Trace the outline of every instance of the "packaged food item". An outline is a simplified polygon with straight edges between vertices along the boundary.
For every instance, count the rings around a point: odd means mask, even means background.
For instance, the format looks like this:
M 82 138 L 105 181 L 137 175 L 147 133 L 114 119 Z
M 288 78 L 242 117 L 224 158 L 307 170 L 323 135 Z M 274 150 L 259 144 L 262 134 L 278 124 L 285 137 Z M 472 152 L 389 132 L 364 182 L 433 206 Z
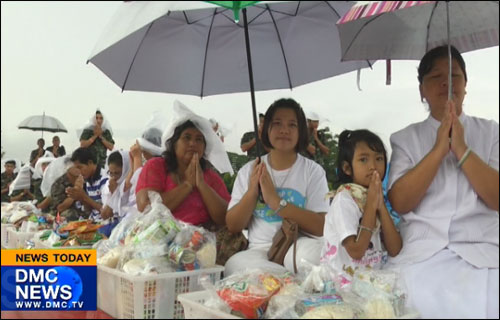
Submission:
M 221 299 L 227 303 L 231 309 L 231 313 L 245 318 L 252 319 L 261 318 L 265 313 L 268 303 L 272 296 L 278 292 L 283 284 L 280 279 L 271 273 L 260 270 L 257 270 L 246 273 L 234 275 L 225 279 L 218 286 L 217 293 Z

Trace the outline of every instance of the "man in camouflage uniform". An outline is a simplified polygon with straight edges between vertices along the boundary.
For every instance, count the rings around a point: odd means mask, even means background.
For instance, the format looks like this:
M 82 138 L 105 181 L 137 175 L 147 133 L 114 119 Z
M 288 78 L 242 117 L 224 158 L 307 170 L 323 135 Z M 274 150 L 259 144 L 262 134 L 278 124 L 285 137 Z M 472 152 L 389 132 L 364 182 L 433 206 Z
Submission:
M 249 131 L 244 134 L 241 140 L 240 146 L 242 151 L 247 152 L 248 160 L 252 160 L 258 157 L 257 151 L 255 135 L 255 131 Z M 258 129 L 259 137 L 259 148 L 263 156 L 270 151 L 264 147 L 260 138 L 263 126 L 265 114 L 259 113 L 259 125 Z
M 45 153 L 44 147 L 45 143 L 44 139 L 42 138 L 41 138 L 37 140 L 37 142 L 38 148 L 33 150 L 32 151 L 30 155 L 30 161 L 31 167 L 33 167 L 34 168 L 36 163 L 40 157 L 42 157 Z
M 15 161 L 11 160 L 5 162 L 4 166 L 5 168 L 5 172 L 1 174 L 1 202 L 10 202 L 10 198 L 8 194 L 9 192 L 9 187 L 11 183 L 16 177 L 17 174 L 13 173 L 16 165 Z
M 68 221 L 72 221 L 79 220 L 80 217 L 88 218 L 89 214 L 83 211 L 80 203 L 67 196 L 66 192 L 66 188 L 80 185 L 83 189 L 83 179 L 77 183 L 81 172 L 75 167 L 70 167 L 64 175 L 55 180 L 55 181 L 51 187 L 51 201 L 50 210 L 51 214 L 56 215 L 59 210 L 60 216 L 64 217 Z
M 113 150 L 114 144 L 115 143 L 112 137 L 111 132 L 107 129 L 103 131 L 102 126 L 104 120 L 102 115 L 100 111 L 96 111 L 96 124 L 93 129 L 88 128 L 84 129 L 80 137 L 80 146 L 83 148 L 88 148 L 92 153 L 96 155 L 97 160 L 97 164 L 100 168 L 104 168 L 105 165 L 107 149 Z

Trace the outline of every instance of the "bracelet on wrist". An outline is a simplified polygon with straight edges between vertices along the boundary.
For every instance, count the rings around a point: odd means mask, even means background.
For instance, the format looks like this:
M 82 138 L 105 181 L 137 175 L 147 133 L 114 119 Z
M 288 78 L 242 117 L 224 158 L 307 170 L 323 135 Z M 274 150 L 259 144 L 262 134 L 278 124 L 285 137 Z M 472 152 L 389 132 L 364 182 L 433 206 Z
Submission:
M 373 235 L 374 229 L 368 228 L 360 224 L 359 223 L 357 236 L 355 241 L 358 242 L 361 232 L 361 231 L 365 230 L 371 232 Z
M 459 167 L 457 168 L 460 168 L 469 156 L 471 152 L 472 151 L 470 147 L 469 146 L 459 161 L 457 166 Z

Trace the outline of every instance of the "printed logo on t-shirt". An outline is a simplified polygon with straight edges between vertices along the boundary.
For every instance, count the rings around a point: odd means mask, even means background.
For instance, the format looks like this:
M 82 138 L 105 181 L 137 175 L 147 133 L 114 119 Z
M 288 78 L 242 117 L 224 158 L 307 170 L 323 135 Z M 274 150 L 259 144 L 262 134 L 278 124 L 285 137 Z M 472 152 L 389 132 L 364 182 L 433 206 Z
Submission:
M 282 217 L 277 214 L 266 204 L 258 201 L 255 209 L 253 213 L 254 217 L 259 218 L 271 223 L 278 222 L 282 222 Z M 278 195 L 281 199 L 285 199 L 289 203 L 293 204 L 301 209 L 305 207 L 306 198 L 297 191 L 292 189 L 286 188 L 278 188 Z

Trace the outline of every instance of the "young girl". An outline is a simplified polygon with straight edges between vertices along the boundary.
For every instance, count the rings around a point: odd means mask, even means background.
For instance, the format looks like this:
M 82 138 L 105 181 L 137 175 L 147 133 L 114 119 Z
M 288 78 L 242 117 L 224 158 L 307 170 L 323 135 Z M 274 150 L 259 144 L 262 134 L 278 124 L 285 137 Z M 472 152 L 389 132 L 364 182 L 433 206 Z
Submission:
M 297 223 L 302 234 L 297 242 L 296 255 L 297 264 L 303 258 L 314 264 L 318 264 L 322 242 L 312 236 L 322 236 L 325 214 L 328 208 L 328 201 L 324 196 L 328 190 L 325 172 L 317 163 L 300 155 L 298 152 L 304 150 L 308 142 L 306 118 L 300 105 L 292 99 L 281 99 L 274 102 L 266 112 L 262 133 L 262 144 L 271 150 L 267 155 L 261 157 L 261 161 L 257 160 L 248 163 L 239 170 L 233 189 L 226 217 L 227 228 L 232 232 L 238 232 L 248 227 L 249 249 L 236 254 L 229 259 L 225 266 L 225 276 L 230 275 L 236 271 L 248 268 L 266 268 L 285 269 L 280 265 L 268 260 L 267 253 L 272 243 L 272 238 L 281 226 L 283 218 L 287 218 Z M 293 272 L 293 244 L 288 251 L 284 261 L 284 267 Z M 260 201 L 259 188 L 262 196 Z
M 329 264 L 332 268 L 343 276 L 343 281 L 348 283 L 356 270 L 363 267 L 368 268 L 379 269 L 387 259 L 387 252 L 392 258 L 398 254 L 402 246 L 402 240 L 384 203 L 382 184 L 387 164 L 386 151 L 380 137 L 367 130 L 357 130 L 353 131 L 345 130 L 340 134 L 337 164 L 338 174 L 338 180 L 341 184 L 337 191 L 326 217 L 324 232 L 324 244 L 321 256 L 321 262 Z

